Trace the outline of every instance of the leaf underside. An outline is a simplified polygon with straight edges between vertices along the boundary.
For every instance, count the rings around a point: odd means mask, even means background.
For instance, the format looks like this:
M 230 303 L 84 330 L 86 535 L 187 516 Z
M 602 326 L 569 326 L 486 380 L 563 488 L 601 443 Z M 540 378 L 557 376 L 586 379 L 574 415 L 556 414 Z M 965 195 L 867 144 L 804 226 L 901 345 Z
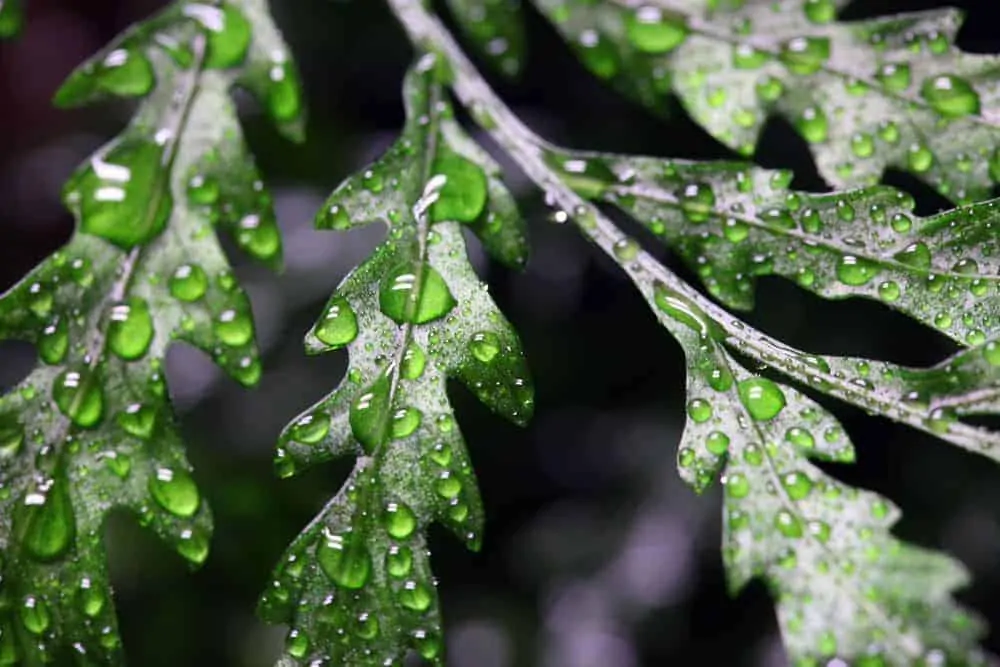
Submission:
M 536 7 L 549 18 L 591 71 L 623 88 L 651 110 L 662 109 L 669 95 L 676 95 L 691 116 L 719 141 L 744 155 L 751 155 L 769 115 L 786 117 L 809 144 L 821 176 L 838 189 L 876 184 L 887 168 L 909 171 L 955 202 L 965 203 L 986 198 L 1000 177 L 1000 155 L 995 148 L 1000 140 L 1000 60 L 995 56 L 964 53 L 953 44 L 963 17 L 956 9 L 941 9 L 839 23 L 835 16 L 846 0 L 657 0 L 643 4 L 621 0 L 533 0 Z
M 479 547 L 483 526 L 482 506 L 470 460 L 446 393 L 447 378 L 460 379 L 486 406 L 517 423 L 525 423 L 532 411 L 532 388 L 517 337 L 470 266 L 461 227 L 468 226 L 493 256 L 512 267 L 523 266 L 527 253 L 522 222 L 509 194 L 498 179 L 498 166 L 461 131 L 444 96 L 439 65 L 430 54 L 413 65 L 404 85 L 407 121 L 401 137 L 383 157 L 338 187 L 316 222 L 319 228 L 345 229 L 379 220 L 388 224 L 388 236 L 365 262 L 345 277 L 306 340 L 307 351 L 317 353 L 347 347 L 350 365 L 341 385 L 285 429 L 275 462 L 280 475 L 289 476 L 305 467 L 340 456 L 356 456 L 355 468 L 339 493 L 289 547 L 259 605 L 264 619 L 291 625 L 281 665 L 306 664 L 319 658 L 333 664 L 368 665 L 394 664 L 412 650 L 434 664 L 443 664 L 440 609 L 425 534 L 431 522 L 444 524 L 473 550 Z
M 254 91 L 284 130 L 295 136 L 301 124 L 298 84 L 284 46 L 262 0 L 243 0 L 224 5 L 179 3 L 127 31 L 73 73 L 55 97 L 60 106 L 78 105 L 112 95 L 142 98 L 129 128 L 86 160 L 66 185 L 63 200 L 76 217 L 77 229 L 69 242 L 0 298 L 0 338 L 28 341 L 36 346 L 40 364 L 0 401 L 0 664 L 122 664 L 123 655 L 109 582 L 102 535 L 105 517 L 113 510 L 128 510 L 193 565 L 202 564 L 208 552 L 212 519 L 192 476 L 163 376 L 163 361 L 169 344 L 180 339 L 208 353 L 219 367 L 245 386 L 256 385 L 260 372 L 249 302 L 235 280 L 212 226 L 227 228 L 244 251 L 274 266 L 280 263 L 281 241 L 270 202 L 244 144 L 229 89 L 236 83 Z

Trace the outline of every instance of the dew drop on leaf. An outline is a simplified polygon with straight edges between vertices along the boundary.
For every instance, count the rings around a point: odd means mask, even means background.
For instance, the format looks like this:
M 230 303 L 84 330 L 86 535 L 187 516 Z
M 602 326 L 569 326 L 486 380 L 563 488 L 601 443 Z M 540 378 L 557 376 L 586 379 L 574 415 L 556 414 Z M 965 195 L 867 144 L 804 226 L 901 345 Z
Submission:
M 425 262 L 417 265 L 407 263 L 399 265 L 390 271 L 382 280 L 379 293 L 379 300 L 381 311 L 398 323 L 424 324 L 439 319 L 452 310 L 456 303 L 445 281 L 435 269 Z
M 417 518 L 413 511 L 406 505 L 402 503 L 389 503 L 384 511 L 383 522 L 387 533 L 392 537 L 396 539 L 407 539 L 413 534 L 417 526 Z
M 153 498 L 163 509 L 176 516 L 184 518 L 188 518 L 195 515 L 200 505 L 200 494 L 192 477 L 185 470 L 177 468 L 158 467 L 150 477 L 149 484 L 149 490 Z
M 37 345 L 39 357 L 46 363 L 52 365 L 60 363 L 65 357 L 69 346 L 68 328 L 63 317 L 55 317 L 43 330 L 38 340 Z
M 415 612 L 421 613 L 429 609 L 432 603 L 433 599 L 431 592 L 425 585 L 420 582 L 414 581 L 407 581 L 399 593 L 399 602 L 405 608 Z
M 349 416 L 349 420 L 353 435 L 360 444 L 366 453 L 371 454 L 381 445 L 387 442 L 390 417 L 389 411 L 390 389 L 390 380 L 386 375 L 382 375 L 373 385 L 363 392 L 351 405 Z
M 484 363 L 490 363 L 499 355 L 501 345 L 499 337 L 494 333 L 486 331 L 474 334 L 469 344 L 470 351 L 475 358 Z
M 66 198 L 70 206 L 79 209 L 81 231 L 103 238 L 125 250 L 148 243 L 164 230 L 172 209 L 172 202 L 166 182 L 162 148 L 154 143 L 143 140 L 122 141 L 108 152 L 98 154 L 68 182 Z
M 426 355 L 417 343 L 411 343 L 407 348 L 401 360 L 400 367 L 400 374 L 404 379 L 413 380 L 419 379 L 423 374 L 426 364 Z
M 969 82 L 955 75 L 946 74 L 930 78 L 924 81 L 921 87 L 921 95 L 938 114 L 947 118 L 958 118 L 966 116 L 979 114 L 981 109 L 981 103 L 979 95 Z
M 151 436 L 156 426 L 156 411 L 153 407 L 139 403 L 135 403 L 126 407 L 126 409 L 118 414 L 116 418 L 118 424 L 128 434 L 147 441 Z
M 69 369 L 62 372 L 55 380 L 52 392 L 53 399 L 61 412 L 73 421 L 77 425 L 84 428 L 93 428 L 102 420 L 104 411 L 104 397 L 103 392 L 95 373 L 86 367 L 80 370 Z
M 319 443 L 328 435 L 330 428 L 330 418 L 325 412 L 314 411 L 300 418 L 293 426 L 290 431 L 290 435 L 291 439 L 297 442 L 305 444 L 312 445 Z
M 344 536 L 336 535 L 325 535 L 321 537 L 316 553 L 317 560 L 321 568 L 330 580 L 340 587 L 353 590 L 361 589 L 370 579 L 372 568 L 371 558 L 367 549 L 362 541 L 349 534 Z
M 196 264 L 183 264 L 176 269 L 169 280 L 169 289 L 172 296 L 180 301 L 193 302 L 202 298 L 206 293 L 208 286 L 208 279 L 204 270 Z
M 412 570 L 413 558 L 412 550 L 409 547 L 393 545 L 389 549 L 386 555 L 386 570 L 390 576 L 400 579 L 409 575 Z
M 830 56 L 830 38 L 820 37 L 803 36 L 794 38 L 783 44 L 780 55 L 780 59 L 792 73 L 804 76 L 813 74 L 820 70 L 826 63 Z
M 740 381 L 737 386 L 740 399 L 747 411 L 753 419 L 760 421 L 770 420 L 777 416 L 785 406 L 786 402 L 785 395 L 779 386 L 767 378 L 758 377 Z
M 675 49 L 681 45 L 687 38 L 689 31 L 683 16 L 657 7 L 647 5 L 625 15 L 626 36 L 635 48 L 646 53 L 664 53 Z
M 216 319 L 214 325 L 214 332 L 221 342 L 232 347 L 238 347 L 248 343 L 253 339 L 254 325 L 250 315 L 244 308 L 238 309 L 228 309 L 222 312 Z
M 49 627 L 51 623 L 51 616 L 47 605 L 43 599 L 30 595 L 24 598 L 20 606 L 19 614 L 22 624 L 27 631 L 36 635 L 42 635 Z
M 352 308 L 346 299 L 342 297 L 336 297 L 329 303 L 325 312 L 315 329 L 315 335 L 320 341 L 334 349 L 342 347 L 354 341 L 358 333 L 358 325 L 356 316 Z
M 251 39 L 251 27 L 240 11 L 227 1 L 219 8 L 206 3 L 187 3 L 182 10 L 186 16 L 195 20 L 204 28 L 207 39 L 207 48 L 204 67 L 221 69 L 236 67 L 244 61 Z
M 147 303 L 144 299 L 133 298 L 111 307 L 107 336 L 108 345 L 112 352 L 121 358 L 127 360 L 135 360 L 144 356 L 148 350 L 154 334 L 153 324 Z
M 852 255 L 844 255 L 838 261 L 836 269 L 836 274 L 839 280 L 844 284 L 850 286 L 862 286 L 873 280 L 878 273 L 878 269 L 876 265 L 870 261 L 863 258 Z
M 429 208 L 429 218 L 431 222 L 451 221 L 469 223 L 476 221 L 480 216 L 485 208 L 488 197 L 487 180 L 483 169 L 465 158 L 449 152 L 439 157 L 434 164 L 433 171 L 435 175 L 443 175 L 446 179 L 438 194 L 438 200 Z
M 57 106 L 68 107 L 84 103 L 95 94 L 104 93 L 129 97 L 143 97 L 151 91 L 155 82 L 155 76 L 151 63 L 144 53 L 134 47 L 126 45 L 110 52 L 99 62 L 87 66 L 73 73 L 57 92 L 53 100 Z
M 62 557 L 69 549 L 75 539 L 76 523 L 74 512 L 67 488 L 67 481 L 63 479 L 51 480 L 47 489 L 31 492 L 25 498 L 26 512 L 26 526 L 23 539 L 24 547 L 29 555 L 38 561 L 51 561 Z

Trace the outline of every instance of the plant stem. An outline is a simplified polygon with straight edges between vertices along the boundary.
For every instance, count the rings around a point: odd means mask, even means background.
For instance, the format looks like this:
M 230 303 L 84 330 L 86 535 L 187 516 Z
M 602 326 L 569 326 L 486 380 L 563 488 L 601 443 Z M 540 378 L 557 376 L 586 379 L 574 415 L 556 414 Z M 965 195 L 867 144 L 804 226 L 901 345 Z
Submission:
M 421 0 L 386 0 L 414 44 L 447 59 L 453 78 L 450 85 L 457 99 L 469 110 L 476 121 L 510 156 L 530 179 L 544 191 L 547 202 L 561 210 L 559 216 L 572 218 L 577 229 L 621 266 L 668 329 L 683 325 L 658 309 L 654 297 L 654 286 L 658 283 L 687 299 L 724 330 L 727 345 L 757 362 L 778 371 L 810 388 L 822 383 L 826 393 L 865 410 L 932 434 L 965 449 L 1000 460 L 1000 433 L 956 422 L 944 433 L 933 429 L 928 419 L 929 408 L 904 402 L 886 392 L 879 392 L 846 379 L 844 371 L 854 362 L 841 358 L 823 358 L 834 370 L 817 369 L 816 361 L 819 357 L 796 350 L 749 326 L 709 299 L 642 250 L 629 262 L 618 261 L 614 247 L 629 241 L 628 237 L 594 205 L 576 194 L 547 162 L 545 156 L 551 145 L 528 129 L 495 93 L 446 28 Z

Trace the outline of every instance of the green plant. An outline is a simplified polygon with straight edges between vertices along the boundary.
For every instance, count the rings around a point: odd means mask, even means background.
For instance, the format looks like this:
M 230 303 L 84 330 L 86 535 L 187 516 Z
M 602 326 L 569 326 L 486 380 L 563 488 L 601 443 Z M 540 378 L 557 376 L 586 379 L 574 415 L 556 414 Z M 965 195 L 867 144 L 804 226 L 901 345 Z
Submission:
M 1000 176 L 994 143 L 995 58 L 962 54 L 951 43 L 959 22 L 954 12 L 933 11 L 852 24 L 835 23 L 840 0 L 536 0 L 592 71 L 658 110 L 672 91 L 719 140 L 749 156 L 769 111 L 793 117 L 829 183 L 847 190 L 822 195 L 789 190 L 792 175 L 739 163 L 711 163 L 576 151 L 552 145 L 531 131 L 507 108 L 423 0 L 386 0 L 418 51 L 402 90 L 408 122 L 388 153 L 337 188 L 316 220 L 321 229 L 348 229 L 381 219 L 389 226 L 385 241 L 339 285 L 305 342 L 310 354 L 348 348 L 349 372 L 334 391 L 291 423 L 280 438 L 275 464 L 282 477 L 336 457 L 356 457 L 345 486 L 288 549 L 259 605 L 262 617 L 291 626 L 281 664 L 395 664 L 411 649 L 437 665 L 443 661 L 441 623 L 425 533 L 432 521 L 444 524 L 472 549 L 478 549 L 484 518 L 474 475 L 445 390 L 447 378 L 459 379 L 490 409 L 520 424 L 533 413 L 531 382 L 516 335 L 470 267 L 461 232 L 466 225 L 498 261 L 519 268 L 527 259 L 524 225 L 496 165 L 455 120 L 447 92 L 545 194 L 556 222 L 569 222 L 624 270 L 687 357 L 687 422 L 677 456 L 681 476 L 699 492 L 721 477 L 725 490 L 723 555 L 733 592 L 761 577 L 772 591 L 786 648 L 795 665 L 979 665 L 981 622 L 951 599 L 967 576 L 957 561 L 892 536 L 899 512 L 887 499 L 836 480 L 811 461 L 853 462 L 855 448 L 834 416 L 790 383 L 935 435 L 944 441 L 997 460 L 1000 436 L 966 418 L 998 412 L 1000 313 L 995 200 L 974 204 Z M 0 335 L 34 341 L 43 364 L 0 403 L 3 576 L 0 592 L 0 664 L 44 664 L 76 644 L 80 663 L 121 661 L 98 530 L 110 506 L 126 505 L 196 565 L 206 558 L 210 520 L 183 458 L 160 374 L 160 361 L 172 337 L 193 342 L 246 385 L 259 379 L 248 307 L 210 231 L 214 223 L 230 228 L 245 251 L 274 265 L 281 249 L 273 214 L 240 140 L 227 89 L 235 83 L 252 89 L 285 132 L 296 138 L 302 119 L 294 71 L 260 0 L 219 5 L 178 3 L 118 40 L 75 73 L 55 98 L 66 105 L 108 93 L 146 97 L 132 126 L 73 176 L 65 197 L 80 226 L 71 243 L 0 299 Z M 610 206 L 633 218 L 691 266 L 713 299 L 734 310 L 752 309 L 756 276 L 779 275 L 824 298 L 873 298 L 950 337 L 964 349 L 931 368 L 915 369 L 873 360 L 807 354 L 753 329 L 658 262 L 603 212 Z M 524 61 L 519 5 L 505 0 L 448 0 L 455 19 L 500 73 L 515 73 Z M 910 170 L 962 207 L 930 217 L 916 216 L 910 195 L 873 184 L 890 165 Z

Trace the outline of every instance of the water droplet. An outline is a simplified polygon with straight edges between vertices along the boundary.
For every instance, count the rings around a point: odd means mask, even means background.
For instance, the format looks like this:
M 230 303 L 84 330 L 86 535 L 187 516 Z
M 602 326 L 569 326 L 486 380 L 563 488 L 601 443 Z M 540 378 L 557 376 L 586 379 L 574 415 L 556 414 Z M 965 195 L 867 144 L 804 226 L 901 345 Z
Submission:
M 418 409 L 412 408 L 401 408 L 394 413 L 391 428 L 391 437 L 396 440 L 405 438 L 413 434 L 421 424 L 422 420 L 422 414 Z
M 476 221 L 485 209 L 488 197 L 488 186 L 486 177 L 482 168 L 470 161 L 447 150 L 435 161 L 433 171 L 434 175 L 443 175 L 446 179 L 438 194 L 438 200 L 429 208 L 429 218 L 431 222 L 451 221 L 469 223 Z
M 829 125 L 827 117 L 823 110 L 818 107 L 810 106 L 803 110 L 802 114 L 795 120 L 795 125 L 801 135 L 810 143 L 821 143 L 827 140 L 829 132 Z
M 102 420 L 104 409 L 104 398 L 103 391 L 96 376 L 90 369 L 85 368 L 78 371 L 70 369 L 63 372 L 56 378 L 52 392 L 53 399 L 62 413 L 68 417 L 77 425 L 84 428 L 93 428 Z
M 91 618 L 97 617 L 105 607 L 107 599 L 103 591 L 97 585 L 96 587 L 90 578 L 85 577 L 80 581 L 79 591 L 80 605 L 81 609 L 85 615 Z
M 740 381 L 737 386 L 739 395 L 743 404 L 752 418 L 759 421 L 765 421 L 775 418 L 785 406 L 786 402 L 785 395 L 779 386 L 767 378 L 758 377 Z
M 948 74 L 931 77 L 923 82 L 921 89 L 921 95 L 937 113 L 947 118 L 959 118 L 968 115 L 975 115 L 980 113 L 981 107 L 980 97 L 971 84 L 963 78 Z
M 830 38 L 806 36 L 791 39 L 782 46 L 780 59 L 792 73 L 800 75 L 810 75 L 820 70 L 830 57 Z
M 240 307 L 240 309 L 228 309 L 222 312 L 216 319 L 213 327 L 215 334 L 223 344 L 233 347 L 237 347 L 247 344 L 252 340 L 254 333 L 254 328 L 252 319 L 248 311 Z
M 851 255 L 846 255 L 841 257 L 837 265 L 836 270 L 837 277 L 843 284 L 851 286 L 862 286 L 873 280 L 878 273 L 878 267 L 872 262 L 863 258 Z
M 236 7 L 227 2 L 218 7 L 205 3 L 187 3 L 183 8 L 184 15 L 197 21 L 205 29 L 206 39 L 206 48 L 205 67 L 209 68 L 224 69 L 238 66 L 244 61 L 251 41 L 251 27 L 248 21 Z
M 398 323 L 424 324 L 439 319 L 452 310 L 456 303 L 445 281 L 436 270 L 427 263 L 417 264 L 403 264 L 394 268 L 382 279 L 379 295 L 380 307 L 383 312 Z
M 675 49 L 685 41 L 688 35 L 688 28 L 682 15 L 669 11 L 665 11 L 653 6 L 644 6 L 625 15 L 626 29 L 626 35 L 635 48 L 646 53 L 664 53 Z
M 76 528 L 74 512 L 67 488 L 67 482 L 61 479 L 51 481 L 46 489 L 29 493 L 25 498 L 26 512 L 26 525 L 23 541 L 24 546 L 28 554 L 39 561 L 51 561 L 62 557 L 69 549 L 74 541 Z
M 789 511 L 785 510 L 780 510 L 775 517 L 774 525 L 780 533 L 789 538 L 798 538 L 802 536 L 804 532 L 800 519 Z
M 420 346 L 411 342 L 408 346 L 401 361 L 400 368 L 400 375 L 405 379 L 414 380 L 419 378 L 423 375 L 426 365 L 426 356 Z
M 403 588 L 399 593 L 399 601 L 402 606 L 412 611 L 420 613 L 429 609 L 433 601 L 433 597 L 431 592 L 424 584 L 414 581 L 409 581 L 404 584 Z
M 321 538 L 317 551 L 317 560 L 324 573 L 337 585 L 347 589 L 356 590 L 365 586 L 371 575 L 372 567 L 371 558 L 367 549 L 362 540 L 356 538 L 352 535 L 336 535 L 326 534 Z
M 81 231 L 98 236 L 126 250 L 148 243 L 163 231 L 171 213 L 172 205 L 161 146 L 147 141 L 132 140 L 119 142 L 110 151 L 99 153 L 68 182 L 66 191 L 79 193 L 77 198 L 68 199 L 70 207 L 79 212 Z
M 99 62 L 91 63 L 75 71 L 60 88 L 55 95 L 54 101 L 57 106 L 68 107 L 85 103 L 92 97 L 102 93 L 130 97 L 144 96 L 151 91 L 155 82 L 155 76 L 151 63 L 143 52 L 131 46 L 126 46 L 111 51 Z
M 906 265 L 921 269 L 929 269 L 932 264 L 932 255 L 927 245 L 922 242 L 915 242 L 907 246 L 901 251 L 897 253 L 893 256 L 896 260 Z
M 875 76 L 885 89 L 891 92 L 900 93 L 909 88 L 911 84 L 911 69 L 909 65 L 905 63 L 889 63 L 881 66 Z
M 781 481 L 789 497 L 793 500 L 801 500 L 808 496 L 813 487 L 812 481 L 806 474 L 799 472 L 791 472 L 782 476 Z
M 410 537 L 414 532 L 417 526 L 417 518 L 413 511 L 406 505 L 402 503 L 389 503 L 386 508 L 383 519 L 386 530 L 391 537 L 398 539 L 405 539 Z
M 702 183 L 691 183 L 685 186 L 679 197 L 681 207 L 689 221 L 696 224 L 706 221 L 714 210 L 716 199 L 713 189 L 709 185 Z
M 316 326 L 314 332 L 316 336 L 320 341 L 334 349 L 340 348 L 354 341 L 358 334 L 358 325 L 356 315 L 347 300 L 342 297 L 334 297 L 328 305 L 324 314 Z
M 836 13 L 836 7 L 833 0 L 806 0 L 804 6 L 804 12 L 808 20 L 816 24 L 825 24 L 834 20 Z
M 472 354 L 475 358 L 484 363 L 489 363 L 493 361 L 499 353 L 501 344 L 499 338 L 495 333 L 489 332 L 480 332 L 473 335 L 469 347 Z
M 901 295 L 901 290 L 898 284 L 894 281 L 885 281 L 879 285 L 879 296 L 884 300 L 888 302 L 894 302 L 898 300 Z
M 692 399 L 688 404 L 687 409 L 688 414 L 695 423 L 703 423 L 709 420 L 712 416 L 713 412 L 711 404 L 703 399 Z
M 110 350 L 121 358 L 127 360 L 135 360 L 144 356 L 149 348 L 154 334 L 153 323 L 146 300 L 134 298 L 124 303 L 117 304 L 111 308 L 107 336 L 107 340 Z
M 35 635 L 42 635 L 49 628 L 51 621 L 51 617 L 47 606 L 43 599 L 30 595 L 24 598 L 20 607 L 20 615 L 21 621 L 26 630 Z
M 51 323 L 46 326 L 38 340 L 37 344 L 39 357 L 46 363 L 52 365 L 58 364 L 64 359 L 69 347 L 69 341 L 68 328 L 64 318 L 56 316 Z
M 376 638 L 379 633 L 379 623 L 375 616 L 368 613 L 363 613 L 358 615 L 355 627 L 355 633 L 363 639 L 370 640 Z
M 193 302 L 199 300 L 205 295 L 208 285 L 208 279 L 204 271 L 200 266 L 192 264 L 183 264 L 176 269 L 169 280 L 169 289 L 172 296 L 177 299 L 186 302 Z
M 367 453 L 372 455 L 377 448 L 388 440 L 390 382 L 387 376 L 383 375 L 369 388 L 363 392 L 359 396 L 351 405 L 349 419 L 353 435 Z
M 412 551 L 409 547 L 392 545 L 389 549 L 386 555 L 386 570 L 390 576 L 401 579 L 409 575 L 412 569 L 413 561 L 413 556 Z
M 154 431 L 156 423 L 156 411 L 153 407 L 139 403 L 133 403 L 117 415 L 116 420 L 120 427 L 128 434 L 147 441 Z
M 813 449 L 815 446 L 814 438 L 810 432 L 800 427 L 794 427 L 787 430 L 785 436 L 785 440 L 803 449 Z
M 744 474 L 738 472 L 734 472 L 725 476 L 723 480 L 724 482 L 726 494 L 730 497 L 736 499 L 744 498 L 748 495 L 750 488 L 749 482 Z
M 709 451 L 717 456 L 721 456 L 727 453 L 730 443 L 730 438 L 725 434 L 719 431 L 711 432 L 706 439 L 706 446 Z
M 311 445 L 317 444 L 323 440 L 328 435 L 330 428 L 330 418 L 325 412 L 314 411 L 300 418 L 292 427 L 289 434 L 292 440 L 301 443 Z
M 187 518 L 194 516 L 200 505 L 200 494 L 194 480 L 187 471 L 179 468 L 158 467 L 150 478 L 148 486 L 151 494 L 154 499 L 162 508 L 178 517 Z
M 923 173 L 927 171 L 932 167 L 934 160 L 933 153 L 924 144 L 914 143 L 908 148 L 907 157 L 907 163 L 911 170 L 917 173 Z

